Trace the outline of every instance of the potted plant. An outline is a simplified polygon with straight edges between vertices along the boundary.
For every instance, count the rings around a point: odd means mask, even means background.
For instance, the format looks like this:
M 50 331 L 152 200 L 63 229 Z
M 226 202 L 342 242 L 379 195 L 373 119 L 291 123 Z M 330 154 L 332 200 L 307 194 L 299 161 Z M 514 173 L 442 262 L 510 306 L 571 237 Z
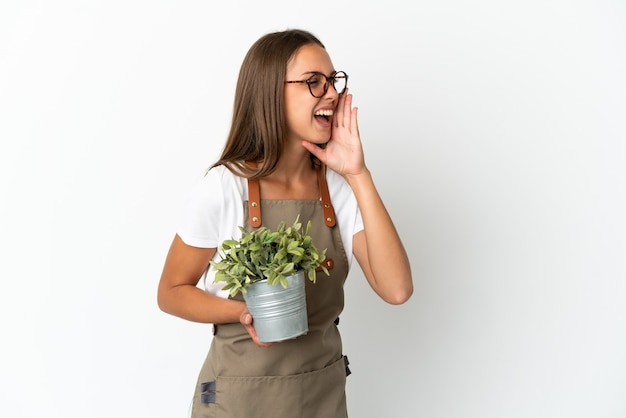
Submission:
M 215 282 L 225 282 L 224 290 L 229 290 L 232 298 L 241 292 L 249 310 L 254 319 L 254 325 L 260 340 L 264 342 L 277 341 L 296 337 L 309 331 L 306 310 L 305 277 L 312 282 L 316 282 L 316 271 L 319 267 L 327 275 L 330 275 L 324 264 L 326 249 L 320 252 L 314 244 L 310 235 L 311 222 L 309 221 L 304 232 L 298 216 L 292 225 L 288 227 L 282 221 L 275 231 L 262 227 L 252 231 L 239 227 L 242 233 L 241 239 L 226 239 L 218 249 L 219 260 L 210 261 L 216 271 Z

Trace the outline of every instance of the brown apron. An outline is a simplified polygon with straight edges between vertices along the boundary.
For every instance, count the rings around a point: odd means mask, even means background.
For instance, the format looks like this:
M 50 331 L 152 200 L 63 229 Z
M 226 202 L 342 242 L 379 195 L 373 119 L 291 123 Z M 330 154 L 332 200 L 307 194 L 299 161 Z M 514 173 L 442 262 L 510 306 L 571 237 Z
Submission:
M 346 376 L 349 372 L 346 359 L 343 355 L 341 338 L 337 328 L 338 318 L 344 306 L 343 286 L 348 272 L 348 262 L 329 198 L 323 167 L 317 172 L 322 200 L 259 200 L 258 181 L 248 181 L 250 200 L 245 203 L 245 228 L 252 229 L 261 225 L 274 229 L 282 221 L 290 226 L 298 215 L 304 228 L 309 220 L 312 224 L 311 233 L 314 243 L 320 250 L 327 249 L 327 258 L 331 260 L 330 276 L 318 271 L 315 285 L 306 279 L 306 293 L 309 328 L 308 334 L 264 348 L 256 346 L 241 323 L 218 324 L 209 352 L 199 375 L 194 395 L 192 417 L 197 418 L 310 418 L 347 418 L 345 391 Z

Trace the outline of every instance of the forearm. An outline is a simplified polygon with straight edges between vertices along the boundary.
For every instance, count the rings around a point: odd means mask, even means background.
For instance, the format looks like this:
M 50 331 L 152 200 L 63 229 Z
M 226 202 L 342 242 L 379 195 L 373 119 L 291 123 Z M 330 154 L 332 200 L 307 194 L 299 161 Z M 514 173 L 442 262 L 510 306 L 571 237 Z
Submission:
M 210 294 L 195 286 L 191 285 L 181 285 L 166 289 L 159 290 L 158 299 L 159 307 L 165 312 L 193 322 L 221 324 L 219 323 L 232 323 L 239 322 L 242 313 L 246 308 L 244 303 L 239 301 L 224 298 Z
M 391 218 L 375 186 L 370 172 L 365 168 L 362 173 L 345 177 L 354 193 L 361 212 L 364 225 L 365 240 L 367 253 L 366 259 L 370 272 L 368 279 L 373 288 L 382 298 L 391 303 L 402 303 L 408 299 L 412 293 L 413 287 L 409 259 Z

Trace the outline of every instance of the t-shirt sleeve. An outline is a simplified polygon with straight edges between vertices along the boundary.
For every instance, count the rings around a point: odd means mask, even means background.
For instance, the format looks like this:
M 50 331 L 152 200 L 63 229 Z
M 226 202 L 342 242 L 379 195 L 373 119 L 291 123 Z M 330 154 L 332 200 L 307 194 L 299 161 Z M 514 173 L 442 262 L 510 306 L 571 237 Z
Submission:
M 191 246 L 205 248 L 216 248 L 219 244 L 219 221 L 221 218 L 224 202 L 220 170 L 212 169 L 207 172 L 191 189 L 187 197 L 187 201 L 183 207 L 178 224 L 177 233 L 186 244 Z

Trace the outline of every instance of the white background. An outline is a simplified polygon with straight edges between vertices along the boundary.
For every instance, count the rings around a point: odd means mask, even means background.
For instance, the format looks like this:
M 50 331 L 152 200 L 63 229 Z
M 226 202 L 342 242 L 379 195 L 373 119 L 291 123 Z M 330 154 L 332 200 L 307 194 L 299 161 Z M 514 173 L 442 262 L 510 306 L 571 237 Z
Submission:
M 626 411 L 626 2 L 603 0 L 506 2 L 490 0 L 298 2 L 290 1 L 77 1 L 4 1 L 0 6 L 0 93 L 1 291 L 0 417 L 184 417 L 210 340 L 210 327 L 163 314 L 156 306 L 157 282 L 186 192 L 220 152 L 228 129 L 237 70 L 249 45 L 266 32 L 294 27 L 312 30 L 325 43 L 337 69 L 349 72 L 368 164 L 410 254 L 416 290 L 410 302 L 397 308 L 378 300 L 367 286 L 357 266 L 347 282 L 347 307 L 340 326 L 353 371 L 347 382 L 350 417 L 506 418 L 529 417 L 623 418 Z

